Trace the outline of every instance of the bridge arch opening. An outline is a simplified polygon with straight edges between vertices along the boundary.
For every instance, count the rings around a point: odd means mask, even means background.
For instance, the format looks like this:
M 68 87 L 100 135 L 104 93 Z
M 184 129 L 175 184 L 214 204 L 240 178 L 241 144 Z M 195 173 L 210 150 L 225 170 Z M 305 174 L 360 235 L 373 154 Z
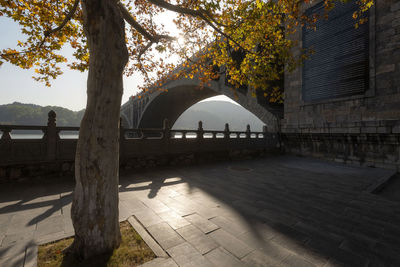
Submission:
M 168 119 L 171 127 L 182 113 L 193 105 L 202 100 L 214 96 L 219 95 L 219 93 L 206 87 L 202 88 L 198 86 L 178 86 L 165 92 L 159 92 L 157 96 L 149 100 L 148 104 L 143 110 L 138 126 L 138 128 L 161 128 L 163 125 L 163 120 Z
M 224 130 L 225 126 L 227 122 L 231 131 L 245 131 L 248 124 L 252 131 L 262 131 L 265 124 L 255 115 L 233 100 L 223 95 L 218 95 L 218 96 L 207 98 L 196 103 L 183 112 L 173 125 L 172 129 L 197 129 L 199 120 L 203 122 L 203 129 L 212 130 Z
M 278 121 L 280 117 L 276 113 L 277 108 L 266 105 L 262 105 L 258 99 L 250 96 L 247 93 L 239 92 L 235 98 L 233 90 L 222 80 L 210 82 L 209 87 L 199 87 L 199 80 L 193 79 L 169 80 L 162 88 L 167 90 L 154 91 L 144 95 L 142 94 L 140 98 L 133 98 L 122 106 L 121 113 L 125 114 L 129 123 L 130 128 L 162 128 L 164 119 L 168 119 L 170 128 L 184 112 L 197 103 L 208 98 L 223 95 L 235 100 L 239 104 L 258 118 L 266 125 L 268 131 L 275 132 L 278 130 Z M 206 120 L 204 120 L 205 129 L 220 129 L 221 126 L 212 125 L 208 125 Z M 255 131 L 262 127 L 258 120 L 251 129 Z M 229 117 L 221 119 L 223 127 L 226 122 L 230 123 Z M 257 121 L 251 114 L 246 120 Z M 240 131 L 246 126 L 248 122 L 243 122 L 244 126 L 238 126 Z M 197 127 L 198 120 L 191 122 Z

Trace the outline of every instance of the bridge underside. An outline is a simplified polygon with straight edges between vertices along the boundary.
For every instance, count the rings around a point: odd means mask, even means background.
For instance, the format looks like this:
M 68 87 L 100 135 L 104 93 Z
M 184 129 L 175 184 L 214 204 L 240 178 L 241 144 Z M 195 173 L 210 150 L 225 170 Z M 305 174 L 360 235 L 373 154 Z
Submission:
M 162 128 L 164 119 L 168 119 L 171 127 L 184 111 L 196 103 L 210 97 L 220 95 L 225 95 L 238 103 L 256 116 L 267 125 L 268 131 L 275 132 L 278 130 L 278 118 L 282 117 L 283 111 L 283 105 L 275 105 L 266 101 L 262 94 L 252 97 L 250 91 L 241 89 L 237 90 L 236 96 L 224 77 L 218 80 L 210 82 L 209 86 L 200 88 L 198 79 L 183 79 L 170 81 L 163 85 L 163 89 L 167 89 L 167 91 L 157 91 L 149 94 L 144 93 L 139 97 L 130 100 L 122 106 L 121 111 L 122 122 L 124 127 L 133 128 Z
M 179 86 L 171 90 L 159 94 L 145 109 L 138 125 L 138 128 L 158 128 L 162 127 L 164 119 L 168 119 L 171 127 L 182 113 L 193 105 L 202 100 L 214 96 L 221 94 L 208 88 L 200 88 L 197 86 Z

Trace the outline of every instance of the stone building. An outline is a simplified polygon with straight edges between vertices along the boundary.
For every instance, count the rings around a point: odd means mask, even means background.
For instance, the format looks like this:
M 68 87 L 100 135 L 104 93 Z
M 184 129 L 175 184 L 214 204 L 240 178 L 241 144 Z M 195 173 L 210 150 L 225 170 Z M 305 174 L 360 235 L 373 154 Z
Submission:
M 357 7 L 356 3 L 340 4 L 332 10 L 328 20 L 320 20 L 315 31 L 304 28 L 298 30 L 295 37 L 301 40 L 293 52 L 300 53 L 301 48 L 314 48 L 315 54 L 294 72 L 285 74 L 285 89 L 284 118 L 282 122 L 283 141 L 287 151 L 307 155 L 319 156 L 342 162 L 358 163 L 364 165 L 399 169 L 400 111 L 400 0 L 376 0 L 374 7 L 368 11 L 368 22 L 355 29 L 352 14 Z M 321 13 L 322 4 L 320 0 L 308 5 L 306 13 Z

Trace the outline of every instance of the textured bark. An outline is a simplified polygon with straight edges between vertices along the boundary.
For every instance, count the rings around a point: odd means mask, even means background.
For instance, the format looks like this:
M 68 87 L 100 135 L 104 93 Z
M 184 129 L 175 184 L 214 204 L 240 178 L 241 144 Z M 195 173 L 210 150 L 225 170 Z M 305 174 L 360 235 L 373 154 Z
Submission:
M 83 258 L 87 258 L 104 253 L 109 253 L 120 245 L 120 234 L 118 216 L 119 125 L 120 109 L 123 89 L 122 78 L 123 71 L 128 59 L 128 54 L 125 41 L 124 23 L 115 0 L 83 0 L 82 4 L 84 20 L 84 29 L 88 41 L 90 56 L 90 61 L 87 85 L 87 106 L 81 125 L 76 153 L 75 166 L 75 175 L 76 183 L 72 206 L 72 219 L 75 231 L 75 239 L 69 251 Z

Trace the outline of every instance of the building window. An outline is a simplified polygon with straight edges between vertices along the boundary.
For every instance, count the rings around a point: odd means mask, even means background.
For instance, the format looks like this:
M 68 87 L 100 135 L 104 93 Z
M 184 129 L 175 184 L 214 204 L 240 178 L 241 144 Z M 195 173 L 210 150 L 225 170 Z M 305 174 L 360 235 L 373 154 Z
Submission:
M 355 26 L 356 21 L 352 18 L 353 12 L 357 10 L 358 6 L 354 1 L 346 4 L 337 2 L 335 8 L 330 11 L 328 19 L 321 19 L 317 22 L 315 31 L 306 27 L 303 28 L 302 35 L 303 48 L 311 48 L 315 53 L 303 64 L 302 79 L 302 93 L 303 101 L 308 102 L 318 100 L 323 100 L 356 95 L 362 95 L 368 89 L 369 79 L 369 28 L 368 23 L 364 23 L 356 29 Z M 316 14 L 323 14 L 324 10 L 323 2 L 307 10 L 307 15 Z

